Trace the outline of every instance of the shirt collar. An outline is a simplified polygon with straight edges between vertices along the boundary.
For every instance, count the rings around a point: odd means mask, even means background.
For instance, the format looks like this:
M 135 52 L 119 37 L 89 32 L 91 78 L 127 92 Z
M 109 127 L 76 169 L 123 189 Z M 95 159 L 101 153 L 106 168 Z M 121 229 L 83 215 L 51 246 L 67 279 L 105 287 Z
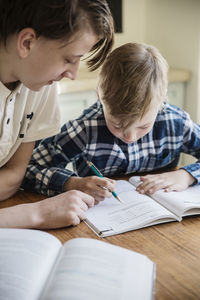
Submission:
M 3 98 L 7 98 L 11 93 L 11 92 L 1 81 L 0 83 L 0 89 L 1 97 Z
M 0 91 L 1 97 L 6 98 L 10 96 L 11 94 L 14 95 L 19 94 L 21 91 L 23 85 L 20 81 L 16 88 L 12 91 L 5 86 L 1 81 L 0 83 Z

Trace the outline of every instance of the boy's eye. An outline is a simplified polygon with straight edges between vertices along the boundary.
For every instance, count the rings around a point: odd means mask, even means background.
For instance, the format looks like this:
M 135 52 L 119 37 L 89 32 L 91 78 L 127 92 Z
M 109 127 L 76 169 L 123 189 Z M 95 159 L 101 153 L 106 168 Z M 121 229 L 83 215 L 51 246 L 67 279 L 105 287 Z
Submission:
M 114 125 L 112 126 L 116 129 L 121 129 L 123 127 L 119 125 Z

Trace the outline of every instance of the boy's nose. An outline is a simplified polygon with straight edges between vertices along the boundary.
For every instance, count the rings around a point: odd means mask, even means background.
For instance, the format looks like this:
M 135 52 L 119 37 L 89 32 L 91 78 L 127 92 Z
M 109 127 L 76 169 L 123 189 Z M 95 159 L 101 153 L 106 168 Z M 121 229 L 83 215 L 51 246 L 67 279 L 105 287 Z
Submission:
M 123 134 L 123 138 L 125 142 L 130 143 L 134 142 L 136 139 L 136 134 L 133 132 L 124 132 Z

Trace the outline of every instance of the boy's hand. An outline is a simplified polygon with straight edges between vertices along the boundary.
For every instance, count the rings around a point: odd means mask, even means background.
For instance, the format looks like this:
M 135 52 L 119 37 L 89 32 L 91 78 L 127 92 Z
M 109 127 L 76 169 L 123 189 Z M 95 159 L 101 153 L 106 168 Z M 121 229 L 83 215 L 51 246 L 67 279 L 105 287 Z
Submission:
M 189 187 L 189 186 L 195 182 L 195 178 L 186 171 L 182 169 L 174 171 L 159 174 L 142 176 L 141 175 L 140 179 L 142 182 L 141 184 L 137 186 L 136 190 L 140 193 L 143 194 L 148 194 L 150 195 L 154 193 L 158 190 L 163 189 L 167 192 L 174 191 L 180 191 L 184 190 Z
M 115 180 L 114 180 L 107 178 L 99 178 L 98 176 L 78 177 L 74 177 L 72 176 L 65 184 L 65 190 L 77 189 L 90 195 L 95 198 L 96 201 L 102 201 L 107 197 L 111 197 L 112 195 L 111 191 L 114 191 L 116 183 Z

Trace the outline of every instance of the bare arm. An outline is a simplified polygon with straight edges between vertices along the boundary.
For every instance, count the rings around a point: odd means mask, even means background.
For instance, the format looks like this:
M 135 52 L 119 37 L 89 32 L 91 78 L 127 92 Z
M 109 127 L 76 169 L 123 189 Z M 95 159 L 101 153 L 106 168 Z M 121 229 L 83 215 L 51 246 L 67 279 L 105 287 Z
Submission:
M 74 190 L 63 193 L 54 197 L 50 198 L 34 203 L 22 204 L 0 209 L 0 228 L 6 227 L 25 228 L 37 228 L 39 229 L 56 228 L 79 224 L 81 220 L 85 219 L 87 209 L 94 205 L 94 198 L 84 193 Z M 34 141 L 33 143 L 23 143 L 7 164 L 0 169 L 0 201 L 8 198 L 18 190 L 25 173 L 27 165 L 30 159 L 34 145 Z
M 11 158 L 4 166 L 0 168 L 0 200 L 4 200 L 8 198 L 16 192 L 19 188 L 22 181 L 29 161 L 34 147 L 35 142 L 30 142 L 28 143 L 22 143 L 16 152 Z
M 88 208 L 94 206 L 94 198 L 84 193 L 75 190 L 71 190 L 71 191 L 60 194 L 54 197 L 48 198 L 44 200 L 37 202 L 25 204 L 22 204 L 11 207 L 0 209 L 0 228 L 8 227 L 23 228 L 32 228 L 43 229 L 58 228 L 73 225 L 78 225 L 80 221 L 86 218 L 86 212 Z

